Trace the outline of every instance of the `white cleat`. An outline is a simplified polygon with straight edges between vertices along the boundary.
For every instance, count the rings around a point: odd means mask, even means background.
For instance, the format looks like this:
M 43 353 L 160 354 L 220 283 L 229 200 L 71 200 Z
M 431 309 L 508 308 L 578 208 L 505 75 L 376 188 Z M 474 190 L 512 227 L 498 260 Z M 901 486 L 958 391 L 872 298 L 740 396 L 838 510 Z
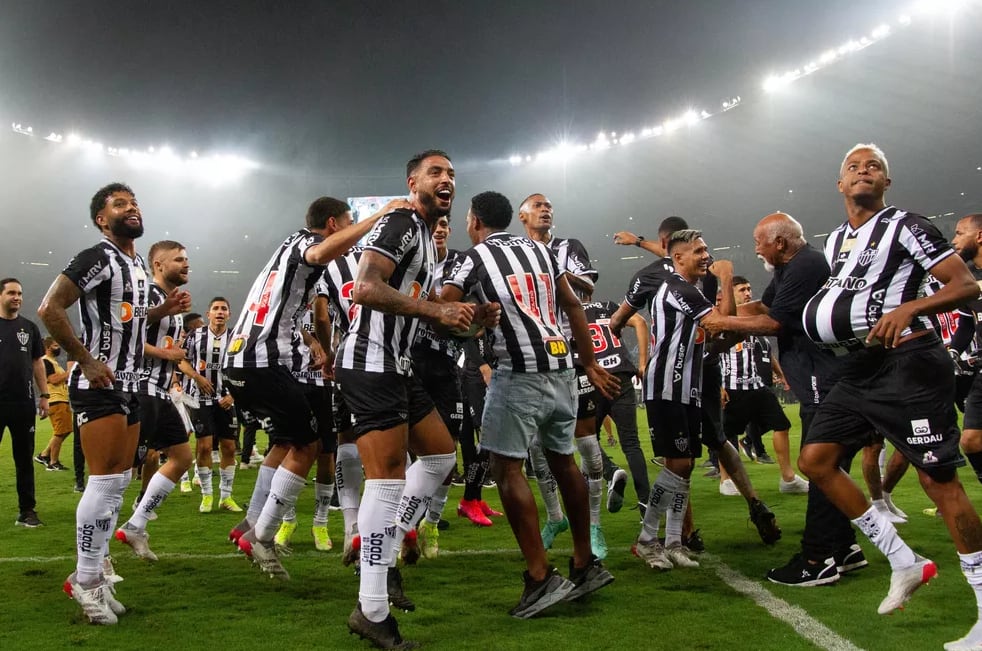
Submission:
M 63 586 L 64 592 L 79 604 L 90 623 L 98 625 L 115 625 L 118 621 L 117 615 L 110 606 L 106 597 L 108 590 L 107 583 L 103 581 L 90 588 L 85 588 L 79 584 L 74 571 L 66 580 Z
M 667 556 L 665 548 L 656 538 L 649 542 L 643 542 L 638 539 L 632 547 L 632 553 L 646 562 L 653 569 L 671 570 L 674 566 L 672 562 Z
M 689 551 L 680 543 L 675 543 L 665 548 L 665 554 L 674 566 L 686 568 L 698 568 L 700 564 L 689 556 Z
M 878 607 L 878 613 L 882 615 L 889 614 L 894 610 L 903 608 L 905 604 L 919 587 L 927 583 L 937 575 L 937 566 L 933 561 L 915 554 L 915 563 L 909 567 L 892 571 L 890 587 L 888 594 Z
M 149 535 L 146 531 L 140 531 L 128 523 L 126 523 L 116 531 L 115 538 L 121 542 L 130 546 L 137 557 L 152 562 L 156 562 L 158 558 L 155 553 L 151 550 L 148 543 Z

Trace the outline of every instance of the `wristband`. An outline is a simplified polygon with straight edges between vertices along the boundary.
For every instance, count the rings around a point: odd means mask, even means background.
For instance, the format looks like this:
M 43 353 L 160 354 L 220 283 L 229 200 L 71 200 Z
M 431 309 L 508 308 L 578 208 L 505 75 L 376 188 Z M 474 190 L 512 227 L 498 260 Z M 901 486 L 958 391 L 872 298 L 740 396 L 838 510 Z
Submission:
M 50 394 L 48 393 L 40 393 L 39 396 L 39 398 L 48 399 L 50 398 Z
M 642 236 L 638 236 L 636 242 L 633 244 L 637 247 L 641 247 L 643 242 L 645 238 Z

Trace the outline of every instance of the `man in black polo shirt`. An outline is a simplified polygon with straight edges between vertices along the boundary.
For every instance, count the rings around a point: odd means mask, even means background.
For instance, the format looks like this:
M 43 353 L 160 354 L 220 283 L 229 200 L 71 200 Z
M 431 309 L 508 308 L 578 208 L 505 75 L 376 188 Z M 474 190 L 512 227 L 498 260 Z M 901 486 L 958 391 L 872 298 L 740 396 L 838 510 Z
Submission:
M 43 526 L 35 511 L 36 506 L 33 463 L 35 424 L 35 396 L 33 390 L 34 383 L 39 390 L 38 413 L 43 420 L 48 414 L 48 393 L 46 375 L 42 361 L 44 353 L 40 331 L 34 323 L 19 315 L 23 298 L 22 287 L 19 281 L 13 278 L 0 279 L 0 441 L 6 428 L 11 431 L 12 451 L 15 467 L 19 509 L 15 525 L 31 528 Z

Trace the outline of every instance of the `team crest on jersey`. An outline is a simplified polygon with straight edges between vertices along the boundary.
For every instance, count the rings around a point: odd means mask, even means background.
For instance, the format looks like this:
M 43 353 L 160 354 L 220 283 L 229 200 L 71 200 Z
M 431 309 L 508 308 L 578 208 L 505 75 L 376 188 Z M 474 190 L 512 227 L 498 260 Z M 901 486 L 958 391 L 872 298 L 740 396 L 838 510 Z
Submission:
M 564 338 L 548 338 L 543 340 L 548 354 L 554 357 L 562 358 L 568 355 L 569 351 L 568 344 Z
M 30 339 L 29 333 L 21 329 L 16 335 L 17 339 L 22 346 L 26 346 Z
M 877 249 L 873 248 L 867 248 L 858 256 L 858 260 L 859 264 L 864 266 L 868 266 L 873 263 L 879 253 Z
M 239 353 L 245 348 L 246 340 L 248 339 L 248 335 L 241 334 L 243 335 L 236 335 L 230 342 L 226 351 L 228 355 L 233 355 Z

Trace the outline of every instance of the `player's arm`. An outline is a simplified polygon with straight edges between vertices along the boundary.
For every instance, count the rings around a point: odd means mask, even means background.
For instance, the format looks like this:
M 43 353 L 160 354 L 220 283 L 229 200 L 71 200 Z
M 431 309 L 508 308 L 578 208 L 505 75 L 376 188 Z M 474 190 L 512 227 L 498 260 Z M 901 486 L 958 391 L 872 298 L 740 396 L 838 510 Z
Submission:
M 50 385 L 56 385 L 67 381 L 70 374 L 71 363 L 69 361 L 69 369 L 61 372 L 54 372 L 54 366 L 45 360 L 44 361 L 47 383 Z
M 613 238 L 615 244 L 627 246 L 636 246 L 656 255 L 660 257 L 665 257 L 666 253 L 658 240 L 649 240 L 627 231 L 622 231 L 614 234 Z
M 633 327 L 637 338 L 639 350 L 638 368 L 639 374 L 643 374 L 647 364 L 649 352 L 649 333 L 648 324 L 643 317 L 638 314 L 634 314 L 627 320 L 627 325 Z
M 38 413 L 41 419 L 47 418 L 49 410 L 49 404 L 47 376 L 43 359 L 39 357 L 33 360 L 33 375 L 34 381 L 38 389 L 39 398 L 38 409 Z
M 582 295 L 588 296 L 593 294 L 594 290 L 594 286 L 592 282 L 585 277 L 567 273 L 566 277 L 572 289 Z
M 148 309 L 147 316 L 148 324 L 152 324 L 158 322 L 165 317 L 183 313 L 189 311 L 191 307 L 191 296 L 189 292 L 176 287 L 166 294 L 164 301 Z
M 615 336 L 620 337 L 624 326 L 629 323 L 632 318 L 636 315 L 637 310 L 624 300 L 620 305 L 611 318 L 609 326 L 611 331 Z
M 591 340 L 587 321 L 580 301 L 566 280 L 567 273 L 559 277 L 557 284 L 557 303 L 568 318 L 574 341 L 588 342 Z M 592 346 L 586 345 L 579 352 L 579 359 L 591 384 L 607 398 L 612 400 L 619 390 L 619 380 L 600 366 L 596 361 Z
M 957 307 L 979 296 L 979 287 L 965 263 L 958 255 L 948 255 L 928 270 L 944 286 L 936 293 L 907 302 L 884 314 L 871 329 L 866 339 L 867 343 L 878 338 L 886 348 L 892 348 L 899 344 L 902 337 L 901 333 L 909 326 L 913 318 L 923 315 L 931 315 Z
M 67 309 L 77 302 L 82 293 L 78 286 L 64 274 L 60 274 L 55 280 L 44 297 L 38 309 L 38 315 L 44 324 L 48 332 L 62 347 L 68 354 L 70 359 L 76 360 L 92 388 L 105 388 L 111 386 L 115 380 L 114 375 L 107 365 L 93 357 L 75 334 L 67 314 Z
M 214 394 L 214 387 L 209 379 L 198 373 L 186 358 L 179 362 L 178 366 L 179 370 L 194 381 L 202 392 L 208 395 Z
M 144 344 L 144 355 L 167 361 L 179 361 L 185 359 L 185 351 L 179 347 L 163 348 L 148 344 Z
M 304 253 L 304 258 L 307 264 L 314 266 L 325 265 L 332 260 L 346 254 L 356 243 L 372 229 L 380 218 L 385 215 L 400 209 L 412 210 L 412 206 L 406 199 L 392 199 L 383 208 L 368 218 L 331 234 L 322 241 L 308 248 Z
M 777 381 L 780 382 L 785 390 L 790 390 L 790 386 L 776 355 L 772 353 L 771 358 L 772 374 Z

